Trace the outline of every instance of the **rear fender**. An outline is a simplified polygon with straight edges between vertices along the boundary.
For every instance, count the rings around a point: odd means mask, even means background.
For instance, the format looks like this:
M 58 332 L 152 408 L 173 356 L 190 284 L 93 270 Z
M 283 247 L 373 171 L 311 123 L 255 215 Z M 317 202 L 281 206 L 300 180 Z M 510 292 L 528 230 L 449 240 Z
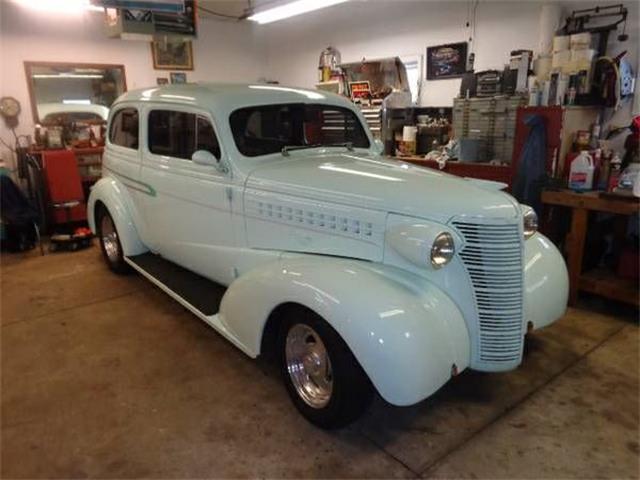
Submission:
M 134 223 L 132 212 L 133 208 L 129 194 L 126 187 L 118 179 L 111 177 L 104 177 L 97 182 L 92 188 L 87 207 L 87 212 L 89 225 L 93 233 L 97 235 L 95 214 L 96 210 L 96 205 L 99 201 L 107 208 L 114 221 L 125 256 L 131 256 L 144 253 L 149 250 L 141 241 Z
M 222 301 L 220 312 L 221 321 L 237 340 L 256 356 L 260 353 L 262 337 L 267 319 L 277 306 L 287 303 L 295 303 L 307 307 L 325 319 L 343 338 L 383 398 L 395 405 L 411 405 L 436 392 L 451 377 L 453 364 L 460 371 L 469 366 L 470 348 L 469 337 L 463 316 L 451 299 L 432 283 L 416 276 L 391 267 L 360 261 L 314 256 L 305 256 L 279 260 L 252 270 L 232 283 Z

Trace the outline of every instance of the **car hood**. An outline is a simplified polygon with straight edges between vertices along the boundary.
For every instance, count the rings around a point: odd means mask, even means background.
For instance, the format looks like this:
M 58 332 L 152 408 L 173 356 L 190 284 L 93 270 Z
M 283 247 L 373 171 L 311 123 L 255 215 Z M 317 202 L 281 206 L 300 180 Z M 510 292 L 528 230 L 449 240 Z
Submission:
M 460 178 L 432 169 L 413 166 L 399 161 L 385 160 L 380 157 L 347 153 L 341 154 L 315 153 L 307 152 L 292 152 L 289 158 L 272 161 L 266 160 L 264 165 L 257 168 L 248 176 L 247 188 L 255 191 L 270 192 L 330 203 L 395 213 L 446 222 L 452 217 L 461 215 L 491 218 L 512 218 L 520 213 L 513 198 L 500 190 L 505 184 Z

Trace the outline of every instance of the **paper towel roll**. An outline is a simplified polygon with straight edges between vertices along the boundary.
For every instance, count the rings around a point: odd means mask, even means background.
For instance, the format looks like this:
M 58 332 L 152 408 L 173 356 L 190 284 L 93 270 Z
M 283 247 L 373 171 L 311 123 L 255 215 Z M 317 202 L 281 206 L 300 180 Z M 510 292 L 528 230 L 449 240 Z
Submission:
M 403 136 L 402 138 L 403 142 L 414 142 L 416 141 L 417 131 L 417 127 L 415 126 L 404 126 L 403 131 Z
M 552 55 L 540 55 L 534 62 L 534 72 L 537 77 L 541 81 L 547 80 L 552 66 Z

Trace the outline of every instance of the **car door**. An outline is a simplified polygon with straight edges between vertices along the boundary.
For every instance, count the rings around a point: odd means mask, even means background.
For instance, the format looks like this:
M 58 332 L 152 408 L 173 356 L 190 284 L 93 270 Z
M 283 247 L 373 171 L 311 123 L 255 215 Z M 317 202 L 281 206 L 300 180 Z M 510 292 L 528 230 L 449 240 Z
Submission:
M 139 110 L 135 104 L 125 103 L 114 107 L 111 116 L 108 135 L 103 160 L 103 174 L 117 179 L 126 190 L 128 194 L 123 197 L 130 211 L 134 224 L 142 242 L 146 243 L 148 234 L 145 228 L 144 218 L 141 213 L 141 197 L 144 191 L 143 185 L 139 184 L 139 177 L 141 165 L 139 115 Z
M 154 242 L 154 249 L 165 258 L 220 283 L 228 284 L 233 274 L 232 268 L 219 261 L 235 244 L 232 222 L 232 186 L 230 174 L 216 166 L 195 164 L 190 158 L 196 150 L 207 150 L 220 160 L 224 159 L 212 117 L 208 112 L 184 106 L 148 105 L 145 111 L 145 137 L 141 175 L 142 180 L 152 188 L 153 194 L 145 197 L 144 216 Z

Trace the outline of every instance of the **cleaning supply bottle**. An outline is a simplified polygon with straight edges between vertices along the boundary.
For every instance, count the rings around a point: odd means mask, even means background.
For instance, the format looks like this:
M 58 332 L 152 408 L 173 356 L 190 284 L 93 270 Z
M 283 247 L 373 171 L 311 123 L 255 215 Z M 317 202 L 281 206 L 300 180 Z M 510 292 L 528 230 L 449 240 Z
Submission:
M 603 155 L 599 174 L 597 184 L 597 189 L 603 191 L 607 191 L 609 179 L 611 167 L 611 159 L 612 155 L 610 151 L 606 151 Z
M 592 184 L 592 189 L 598 189 L 599 182 L 600 176 L 602 172 L 602 148 L 597 148 L 591 152 L 593 158 L 594 164 L 594 174 Z
M 569 179 L 569 188 L 576 191 L 584 191 L 591 190 L 593 185 L 594 169 L 595 169 L 593 159 L 586 151 L 582 151 L 573 161 L 571 165 Z
M 616 153 L 611 161 L 610 172 L 607 191 L 612 192 L 617 188 L 619 179 L 621 175 L 622 165 L 622 161 L 617 153 Z

